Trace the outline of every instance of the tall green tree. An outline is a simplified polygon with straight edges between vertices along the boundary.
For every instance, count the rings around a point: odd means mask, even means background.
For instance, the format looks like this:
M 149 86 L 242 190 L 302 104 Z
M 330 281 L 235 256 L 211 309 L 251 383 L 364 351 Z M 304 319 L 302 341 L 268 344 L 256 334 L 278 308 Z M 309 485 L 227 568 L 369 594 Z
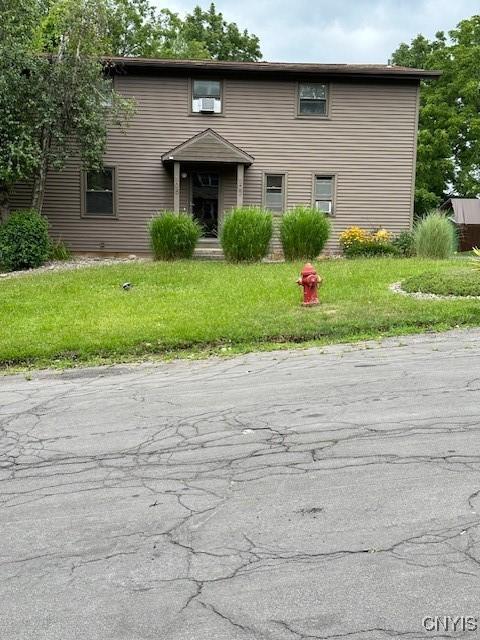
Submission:
M 416 212 L 421 214 L 452 193 L 467 197 L 476 197 L 480 195 L 480 14 L 459 22 L 456 28 L 448 32 L 448 37 L 442 32 L 438 32 L 434 39 L 430 40 L 419 34 L 409 45 L 403 42 L 392 55 L 392 63 L 403 66 L 442 70 L 443 74 L 439 80 L 422 82 L 419 123 L 416 195 L 415 202 Z
M 159 11 L 147 0 L 107 0 L 108 33 L 109 37 L 107 53 L 111 55 L 173 58 L 254 61 L 262 58 L 258 37 L 238 28 L 236 23 L 226 21 L 222 13 L 217 11 L 214 3 L 205 11 L 197 6 L 182 19 L 179 15 L 165 8 Z
M 0 43 L 0 202 L 4 218 L 8 212 L 9 200 L 14 184 L 18 181 L 32 182 L 32 207 L 42 210 L 46 179 L 49 168 L 62 169 L 70 156 L 76 155 L 87 168 L 100 168 L 105 150 L 108 126 L 112 123 L 125 124 L 133 108 L 132 104 L 111 90 L 111 84 L 105 74 L 101 59 L 107 37 L 105 0 L 0 0 L 0 5 L 8 20 L 3 22 Z

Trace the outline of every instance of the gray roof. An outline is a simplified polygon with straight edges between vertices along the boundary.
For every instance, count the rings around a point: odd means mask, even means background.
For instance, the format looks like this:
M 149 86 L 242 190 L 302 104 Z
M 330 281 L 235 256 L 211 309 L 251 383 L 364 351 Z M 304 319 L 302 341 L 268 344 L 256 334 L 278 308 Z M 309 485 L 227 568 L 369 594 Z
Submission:
M 476 225 L 480 225 L 480 199 L 474 198 L 450 198 L 442 205 L 442 209 L 453 208 L 453 219 L 457 224 Z
M 212 60 L 182 60 L 132 57 L 104 57 L 104 64 L 128 71 L 151 74 L 166 73 L 183 73 L 225 74 L 232 75 L 297 77 L 318 76 L 329 78 L 345 77 L 353 79 L 402 80 L 416 80 L 432 78 L 438 78 L 443 72 L 436 70 L 425 70 L 399 66 L 367 64 L 327 64 L 305 63 L 269 62 L 262 61 L 255 62 L 220 61 Z

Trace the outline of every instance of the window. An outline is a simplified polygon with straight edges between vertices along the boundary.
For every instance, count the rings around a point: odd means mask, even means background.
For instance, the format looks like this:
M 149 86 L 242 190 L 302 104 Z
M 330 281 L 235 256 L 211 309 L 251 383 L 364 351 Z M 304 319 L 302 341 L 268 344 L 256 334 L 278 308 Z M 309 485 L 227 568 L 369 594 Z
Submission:
M 317 210 L 322 211 L 330 215 L 333 214 L 334 186 L 334 178 L 331 176 L 315 176 L 314 183 L 314 205 Z
M 327 116 L 327 84 L 311 83 L 301 83 L 299 86 L 299 100 L 298 111 L 300 115 Z
M 285 192 L 285 174 L 267 174 L 265 177 L 265 207 L 271 211 L 281 213 L 284 211 Z
M 115 216 L 114 200 L 115 172 L 114 168 L 105 168 L 100 171 L 90 171 L 85 173 L 85 187 L 84 214 L 91 216 Z
M 103 85 L 101 89 L 101 106 L 105 108 L 112 108 L 113 104 L 113 93 L 114 87 L 113 78 L 105 78 Z
M 222 109 L 222 100 L 221 98 L 222 88 L 220 80 L 193 80 L 192 87 L 192 113 L 221 113 Z

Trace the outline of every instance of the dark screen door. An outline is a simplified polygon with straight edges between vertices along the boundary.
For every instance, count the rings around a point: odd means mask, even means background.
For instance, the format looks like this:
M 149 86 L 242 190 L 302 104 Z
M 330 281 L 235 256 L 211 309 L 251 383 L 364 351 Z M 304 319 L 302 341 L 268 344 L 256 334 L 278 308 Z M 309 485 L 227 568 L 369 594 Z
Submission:
M 192 214 L 202 225 L 204 237 L 218 237 L 218 208 L 219 180 L 218 174 L 203 172 L 197 172 L 192 174 Z

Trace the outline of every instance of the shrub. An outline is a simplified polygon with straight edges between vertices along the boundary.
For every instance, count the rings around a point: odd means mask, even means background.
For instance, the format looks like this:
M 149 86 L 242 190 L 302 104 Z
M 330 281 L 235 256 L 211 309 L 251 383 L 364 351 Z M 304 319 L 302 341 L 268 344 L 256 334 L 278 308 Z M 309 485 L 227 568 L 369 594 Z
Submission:
M 393 243 L 391 239 L 392 235 L 388 230 L 381 228 L 373 232 L 369 232 L 357 226 L 352 226 L 343 231 L 340 236 L 340 243 L 346 257 L 363 257 L 383 255 L 399 255 L 399 250 Z
M 239 207 L 231 211 L 224 221 L 221 237 L 221 243 L 226 259 L 233 262 L 246 261 L 259 261 L 267 255 L 270 241 L 272 236 L 273 224 L 271 213 L 255 207 Z
M 312 260 L 318 257 L 327 242 L 330 232 L 330 222 L 325 214 L 315 209 L 308 207 L 299 206 L 283 214 L 281 222 L 280 232 L 284 255 L 287 260 L 294 260 L 299 259 Z
M 470 269 L 455 269 L 455 270 L 428 272 L 413 276 L 408 278 L 402 282 L 402 287 L 405 291 L 412 292 L 432 293 L 437 295 L 472 296 L 480 296 L 480 280 L 477 273 Z
M 345 255 L 350 258 L 355 257 L 392 256 L 398 256 L 399 254 L 398 249 L 391 243 L 383 242 L 379 242 L 372 239 L 367 239 L 365 242 L 351 245 L 349 248 L 344 250 Z
M 64 242 L 60 240 L 51 240 L 50 243 L 49 250 L 48 259 L 54 261 L 66 261 L 71 259 L 72 255 L 70 249 L 66 246 Z
M 411 257 L 415 255 L 414 237 L 414 233 L 411 231 L 402 231 L 399 235 L 394 238 L 392 242 L 393 245 L 397 250 L 399 254 L 404 257 Z
M 50 244 L 48 233 L 48 221 L 34 209 L 13 212 L 5 223 L 0 228 L 0 265 L 9 271 L 39 267 L 48 259 Z
M 186 258 L 191 258 L 201 234 L 201 227 L 197 220 L 185 213 L 175 213 L 166 211 L 151 219 L 149 226 L 149 230 L 152 250 L 156 260 L 170 260 Z
M 457 239 L 456 232 L 452 223 L 440 212 L 434 211 L 418 222 L 415 227 L 414 232 L 414 241 L 415 251 L 418 256 L 428 258 L 444 259 L 450 257 L 456 249 L 457 243 Z

